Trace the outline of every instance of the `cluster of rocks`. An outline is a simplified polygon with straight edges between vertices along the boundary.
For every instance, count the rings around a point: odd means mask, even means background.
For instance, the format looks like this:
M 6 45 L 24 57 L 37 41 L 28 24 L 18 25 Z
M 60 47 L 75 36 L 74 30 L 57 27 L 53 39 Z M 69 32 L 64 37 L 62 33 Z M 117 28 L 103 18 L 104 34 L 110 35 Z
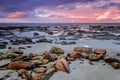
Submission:
M 11 39 L 10 42 L 12 45 L 17 45 L 24 44 L 28 44 L 33 42 L 31 38 L 19 38 L 21 39 L 15 38 L 17 39 Z
M 90 62 L 91 65 L 92 63 L 92 61 L 98 61 L 103 60 L 110 65 L 115 69 L 120 69 L 120 60 L 117 58 L 111 57 L 107 55 L 106 54 L 106 50 L 104 49 L 100 49 L 98 48 L 93 51 L 92 52 L 92 48 L 82 47 L 76 47 L 75 49 L 74 47 L 74 52 L 68 54 L 68 58 L 69 56 L 68 60 L 72 60 L 84 58 L 84 59 L 88 59 Z
M 44 42 L 48 43 L 52 43 L 52 40 L 44 39 L 40 39 L 35 41 L 34 42 L 32 38 L 21 38 L 19 39 L 17 38 L 12 40 L 11 38 L 10 42 L 13 46 L 14 45 L 26 44 L 39 43 Z
M 69 66 L 71 61 L 75 61 L 76 59 L 81 60 L 85 59 L 89 60 L 89 64 L 94 64 L 91 62 L 96 61 L 103 60 L 114 68 L 116 69 L 120 69 L 120 60 L 116 58 L 111 57 L 107 55 L 106 54 L 106 50 L 104 49 L 98 49 L 98 48 L 93 51 L 92 48 L 82 47 L 78 47 L 74 48 L 74 52 L 70 53 L 68 53 L 65 57 L 64 53 L 65 53 L 63 49 L 56 47 L 52 47 L 48 52 L 46 51 L 39 55 L 38 55 L 35 53 L 31 53 L 28 55 L 24 55 L 23 53 L 25 52 L 21 49 L 11 49 L 7 51 L 5 55 L 0 55 L 0 61 L 2 61 L 6 59 L 10 59 L 10 62 L 2 65 L 0 65 L 0 68 L 1 70 L 8 69 L 16 70 L 18 74 L 19 78 L 20 76 L 22 80 L 49 80 L 49 79 L 56 71 L 60 70 L 65 72 L 70 73 L 70 68 Z M 4 77 L 3 76 L 0 80 L 4 79 Z
M 65 58 L 62 56 L 60 56 L 64 54 L 64 50 L 60 48 L 54 47 L 52 47 L 49 52 L 45 52 L 40 55 L 38 55 L 34 53 L 30 53 L 29 55 L 24 55 L 23 53 L 25 52 L 21 49 L 18 49 L 14 48 L 7 51 L 5 55 L 0 55 L 0 60 L 2 61 L 6 59 L 10 59 L 10 62 L 2 65 L 1 63 L 0 67 L 1 71 L 3 68 L 3 70 L 8 69 L 16 70 L 18 72 L 18 76 L 22 77 L 21 78 L 21 79 L 30 80 L 48 80 L 52 75 L 52 74 L 58 70 L 67 71 L 65 72 L 70 72 L 69 65 Z M 0 79 L 4 79 L 2 78 L 4 77 L 0 78 Z
M 53 40 L 41 39 L 37 41 L 39 43 L 44 42 L 48 43 L 52 43 Z

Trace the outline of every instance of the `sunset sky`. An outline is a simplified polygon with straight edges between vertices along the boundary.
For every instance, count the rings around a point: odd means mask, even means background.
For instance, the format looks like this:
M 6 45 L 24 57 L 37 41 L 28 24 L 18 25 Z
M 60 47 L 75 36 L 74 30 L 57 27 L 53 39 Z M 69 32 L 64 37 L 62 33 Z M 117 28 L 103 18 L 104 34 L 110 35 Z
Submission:
M 22 23 L 116 23 L 120 22 L 120 0 L 0 0 L 0 23 L 4 22 L 5 23 L 9 22 Z

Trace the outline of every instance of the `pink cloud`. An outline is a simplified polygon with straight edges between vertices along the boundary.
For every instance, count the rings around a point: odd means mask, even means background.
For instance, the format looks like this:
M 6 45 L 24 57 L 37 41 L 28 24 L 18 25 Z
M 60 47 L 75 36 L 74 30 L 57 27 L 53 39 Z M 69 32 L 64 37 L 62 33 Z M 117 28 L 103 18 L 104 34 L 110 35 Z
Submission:
M 96 3 L 96 2 L 84 4 L 78 4 L 80 3 L 73 5 L 77 8 L 73 9 L 69 9 L 71 10 L 66 9 L 62 9 L 58 10 L 60 9 L 56 10 L 57 9 L 51 10 L 46 8 L 42 8 L 42 7 L 34 11 L 32 16 L 34 17 L 30 20 L 32 21 L 33 18 L 37 20 L 35 21 L 40 21 L 40 20 L 44 22 L 46 21 L 49 22 L 69 22 L 73 23 L 74 22 L 78 23 L 83 22 L 88 22 L 88 23 L 92 22 L 90 23 L 95 22 L 120 22 L 120 10 L 114 6 L 111 6 L 111 7 L 107 9 L 95 8 L 95 6 L 99 6 L 99 7 L 104 5 L 110 2 L 107 2 L 103 0 L 103 1 L 101 0 L 100 3 Z M 13 19 L 17 19 L 25 16 L 27 14 L 23 12 L 12 12 L 14 13 L 10 13 L 7 17 L 11 19 L 11 18 Z M 116 2 L 120 2 L 120 0 L 110 0 Z
M 114 2 L 119 2 L 120 4 L 120 0 L 111 0 Z
M 105 10 L 104 9 L 102 14 L 98 14 L 98 16 L 96 20 L 99 21 L 106 20 L 110 19 L 108 20 L 117 20 L 118 21 L 119 20 L 120 22 L 120 10 L 119 10 L 115 7 L 110 7 L 109 9 Z
M 120 21 L 120 10 L 119 10 L 115 7 L 113 7 L 113 6 L 107 9 L 94 9 L 92 5 L 90 4 L 84 4 L 82 5 L 78 5 L 77 4 L 76 9 L 72 10 L 61 10 L 63 11 L 59 10 L 55 10 L 51 11 L 52 10 L 46 10 L 46 13 L 50 15 L 63 16 L 61 17 L 51 17 L 50 19 L 55 21 L 59 21 L 60 23 L 60 21 L 65 22 L 103 22 L 107 21 L 106 22 L 112 21 L 116 22 L 114 21 Z
M 26 14 L 22 12 L 15 12 L 8 14 L 8 16 L 6 17 L 11 18 L 20 18 L 24 16 Z

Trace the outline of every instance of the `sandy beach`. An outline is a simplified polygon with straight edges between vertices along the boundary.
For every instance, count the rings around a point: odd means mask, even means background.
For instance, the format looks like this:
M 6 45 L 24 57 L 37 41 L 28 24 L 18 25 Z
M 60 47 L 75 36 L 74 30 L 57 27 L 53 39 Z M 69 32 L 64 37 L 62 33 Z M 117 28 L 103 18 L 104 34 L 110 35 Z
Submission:
M 94 62 L 93 61 L 94 65 L 90 65 L 88 60 L 80 61 L 82 60 L 77 60 L 72 62 L 71 61 L 70 68 L 70 72 L 69 74 L 65 72 L 59 71 L 55 72 L 51 78 L 49 79 L 52 80 L 119 80 L 120 78 L 119 73 L 120 75 L 120 70 L 116 70 L 114 69 L 110 66 L 104 62 L 100 61 L 98 62 Z M 53 46 L 54 46 L 62 48 L 65 52 L 65 54 L 67 54 L 71 52 L 73 52 L 73 50 L 75 47 L 79 47 L 83 46 L 86 47 L 90 47 L 94 49 L 97 48 L 103 48 L 107 50 L 107 54 L 113 56 L 115 56 L 116 53 L 120 53 L 119 51 L 120 45 L 117 45 L 112 42 L 117 42 L 113 40 L 103 40 L 105 41 L 97 40 L 86 40 L 82 39 L 77 41 L 77 44 L 73 45 L 62 45 L 58 44 L 44 43 L 29 44 L 25 45 L 15 45 L 11 47 L 14 48 L 23 47 L 27 49 L 24 50 L 24 54 L 26 55 L 32 52 L 33 53 L 41 54 L 42 53 L 45 51 L 49 51 L 52 45 Z M 4 70 L 6 71 L 0 71 L 0 75 L 2 76 L 2 75 L 4 76 L 8 71 Z M 10 78 L 5 80 L 12 80 L 14 77 Z M 16 75 L 18 74 L 13 71 L 14 73 L 12 74 Z M 3 52 L 7 51 L 4 49 L 5 50 L 0 50 Z M 31 46 L 31 48 L 27 48 L 27 46 Z M 10 46 L 11 45 L 7 46 L 10 47 Z M 20 80 L 22 79 L 17 79 Z M 99 46 L 98 44 L 99 42 Z M 5 73 L 4 75 L 3 73 L 4 73 Z M 106 65 L 103 65 L 104 64 Z

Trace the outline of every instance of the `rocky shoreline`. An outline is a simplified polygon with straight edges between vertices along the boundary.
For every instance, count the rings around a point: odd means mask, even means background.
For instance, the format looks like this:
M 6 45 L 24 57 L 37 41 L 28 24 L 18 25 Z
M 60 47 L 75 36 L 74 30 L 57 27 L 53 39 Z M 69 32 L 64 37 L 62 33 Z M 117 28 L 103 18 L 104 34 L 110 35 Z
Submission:
M 120 78 L 118 74 L 120 74 L 120 54 L 119 47 L 120 35 L 119 33 L 120 29 L 119 25 L 113 26 L 108 25 L 92 26 L 79 25 L 63 26 L 54 25 L 52 26 L 42 26 L 35 27 L 31 26 L 25 27 L 27 26 L 11 27 L 0 27 L 0 37 L 1 35 L 0 42 L 0 80 L 114 80 L 119 80 Z
M 6 71 L 8 72 L 4 75 L 2 76 L 0 76 L 0 80 L 50 80 L 50 79 L 53 75 L 59 71 L 62 71 L 67 73 L 65 74 L 70 74 L 71 73 L 71 69 L 70 67 L 71 63 L 77 61 L 75 60 L 80 61 L 80 64 L 78 65 L 83 65 L 83 63 L 87 60 L 88 60 L 88 64 L 92 66 L 96 65 L 95 62 L 99 63 L 98 64 L 102 63 L 103 66 L 108 65 L 110 65 L 114 69 L 119 70 L 120 68 L 120 54 L 118 53 L 117 52 L 115 57 L 114 57 L 107 54 L 107 50 L 105 49 L 98 48 L 94 49 L 86 47 L 75 47 L 73 51 L 74 52 L 68 53 L 66 56 L 64 50 L 58 47 L 51 47 L 51 49 L 42 53 L 43 54 L 30 53 L 27 55 L 24 54 L 24 49 L 22 48 L 13 48 L 8 50 L 5 54 L 1 54 L 0 57 L 0 70 L 3 71 L 4 74 L 5 72 Z M 15 77 L 11 74 L 14 73 L 17 75 Z M 6 70 L 11 70 L 12 71 L 8 71 Z

